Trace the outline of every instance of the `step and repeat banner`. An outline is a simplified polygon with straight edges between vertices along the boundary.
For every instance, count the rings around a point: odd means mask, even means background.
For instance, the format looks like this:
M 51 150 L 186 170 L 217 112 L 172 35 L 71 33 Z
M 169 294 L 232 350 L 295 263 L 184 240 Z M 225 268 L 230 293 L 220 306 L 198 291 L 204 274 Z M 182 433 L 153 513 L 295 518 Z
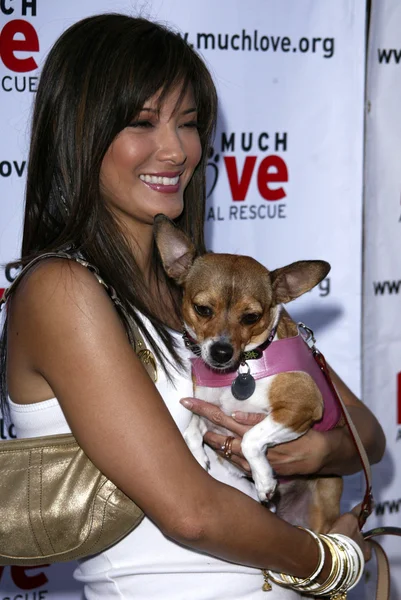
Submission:
M 48 0 L 0 0 L 0 263 L 4 264 L 18 256 L 21 237 L 24 190 L 32 104 L 45 55 L 58 36 L 72 23 L 91 14 L 111 11 L 143 16 L 171 24 L 203 56 L 216 81 L 220 103 L 218 126 L 208 165 L 207 239 L 210 250 L 250 254 L 272 269 L 300 259 L 324 259 L 331 263 L 332 270 L 322 284 L 289 306 L 291 314 L 314 329 L 320 349 L 355 393 L 361 395 L 363 172 L 366 42 L 366 3 L 361 0 L 216 0 L 125 0 L 71 0 L 67 3 Z M 400 57 L 396 39 L 397 25 L 391 14 L 395 12 L 395 0 L 374 6 L 372 30 L 370 49 L 370 107 L 367 120 L 370 133 L 370 191 L 366 213 L 366 232 L 373 255 L 368 254 L 366 296 L 370 296 L 365 312 L 365 365 L 371 381 L 365 376 L 365 396 L 378 414 L 396 398 L 397 367 L 395 357 L 397 343 L 395 313 L 391 326 L 389 304 L 395 308 L 397 281 L 395 231 L 401 211 L 397 161 L 396 101 L 401 99 L 401 87 L 390 89 L 390 78 L 395 78 Z M 74 564 L 27 568 L 0 568 L 0 600 L 80 599 L 82 592 L 72 576 Z M 395 471 L 396 424 L 384 421 L 394 444 L 389 455 L 388 479 L 381 482 L 384 503 L 397 498 Z M 361 498 L 361 477 L 346 478 L 345 506 Z M 0 439 L 15 437 L 14 428 L 0 420 Z M 15 275 L 6 269 L 0 272 L 0 288 L 5 288 Z M 359 586 L 352 596 L 356 600 L 365 598 L 365 586 Z M 375 293 L 372 280 L 387 288 L 385 293 Z M 392 341 L 391 356 L 386 342 Z M 395 385 L 387 386 L 387 375 Z M 382 521 L 388 518 L 383 508 Z M 396 577 L 401 580 L 401 565 Z
M 387 450 L 383 461 L 374 468 L 374 486 L 376 501 L 375 515 L 370 520 L 370 526 L 401 526 L 401 326 L 400 317 L 401 267 L 401 132 L 400 108 L 401 98 L 401 4 L 397 0 L 375 0 L 372 5 L 372 14 L 369 39 L 367 76 L 365 198 L 365 256 L 363 336 L 363 397 L 379 418 L 386 432 L 387 440 Z M 381 538 L 392 564 L 392 599 L 401 598 L 401 563 L 400 538 Z

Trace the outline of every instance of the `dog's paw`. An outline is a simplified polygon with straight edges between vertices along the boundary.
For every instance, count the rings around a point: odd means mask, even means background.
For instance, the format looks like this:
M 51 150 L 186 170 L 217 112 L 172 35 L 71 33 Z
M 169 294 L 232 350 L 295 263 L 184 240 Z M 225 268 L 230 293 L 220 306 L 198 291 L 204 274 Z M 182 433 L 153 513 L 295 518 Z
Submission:
M 268 479 L 258 477 L 254 479 L 257 494 L 260 502 L 269 502 L 273 497 L 276 490 L 277 484 L 277 480 L 273 479 L 268 478 Z

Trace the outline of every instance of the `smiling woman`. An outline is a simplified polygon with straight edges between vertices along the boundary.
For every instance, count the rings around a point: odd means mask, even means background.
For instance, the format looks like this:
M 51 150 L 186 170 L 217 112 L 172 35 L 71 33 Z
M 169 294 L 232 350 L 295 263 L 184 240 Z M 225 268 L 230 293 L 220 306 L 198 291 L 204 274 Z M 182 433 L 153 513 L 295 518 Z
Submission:
M 158 106 L 160 93 L 149 99 L 136 118 L 116 136 L 106 153 L 102 163 L 100 174 L 101 193 L 118 218 L 135 236 L 139 236 L 144 225 L 152 226 L 155 215 L 162 212 L 172 219 L 179 217 L 184 209 L 184 192 L 201 158 L 202 151 L 197 122 L 197 113 L 192 86 L 183 89 L 182 84 L 166 95 L 162 104 Z M 152 231 L 146 226 L 146 230 L 152 235 Z
M 119 291 L 120 300 L 165 368 L 170 361 L 170 353 L 175 364 L 181 363 L 173 340 L 165 323 L 165 312 L 156 301 L 155 287 L 162 286 L 169 317 L 169 325 L 179 327 L 178 293 L 175 284 L 165 280 L 153 249 L 151 213 L 153 204 L 156 212 L 167 212 L 194 239 L 200 252 L 204 251 L 204 176 L 210 139 L 215 125 L 217 102 L 215 88 L 209 72 L 199 57 L 179 35 L 143 19 L 131 19 L 121 14 L 92 16 L 74 25 L 63 34 L 53 47 L 44 66 L 36 99 L 31 141 L 21 265 L 25 265 L 39 254 L 49 250 L 71 248 L 81 253 L 103 273 L 111 273 L 107 282 Z M 158 193 L 143 177 L 156 175 L 170 177 L 172 172 L 180 177 L 178 190 L 172 194 Z M 140 315 L 149 319 L 167 345 L 168 354 L 164 355 Z M 134 227 L 143 241 L 131 238 L 128 231 Z M 138 220 L 129 218 L 136 210 Z
M 270 587 L 260 569 L 270 569 L 306 579 L 312 572 L 317 585 L 339 585 L 360 575 L 363 559 L 354 573 L 350 566 L 363 544 L 355 517 L 349 513 L 338 518 L 332 529 L 353 539 L 345 542 L 351 557 L 341 558 L 337 537 L 326 545 L 315 535 L 288 524 L 259 503 L 253 482 L 222 468 L 220 453 L 208 447 L 209 472 L 200 467 L 182 437 L 193 416 L 178 400 L 193 393 L 188 351 L 180 334 L 182 315 L 180 288 L 164 272 L 153 238 L 154 217 L 161 212 L 172 218 L 192 241 L 194 255 L 204 254 L 205 170 L 217 109 L 215 86 L 203 61 L 181 35 L 144 19 L 105 13 L 73 24 L 56 42 L 44 64 L 34 109 L 27 183 L 22 257 L 8 267 L 28 267 L 8 296 L 5 326 L 1 342 L 1 396 L 4 409 L 8 409 L 19 437 L 36 437 L 72 432 L 80 447 L 98 469 L 142 509 L 145 517 L 129 535 L 95 555 L 81 560 L 74 576 L 83 582 L 87 600 L 169 600 L 264 599 L 262 588 Z M 298 584 L 285 587 L 273 583 L 269 600 L 299 599 Z M 371 419 L 372 437 L 380 450 L 380 429 Z M 247 321 L 258 320 L 257 307 L 250 307 Z M 148 364 L 157 366 L 156 382 L 147 373 Z M 227 424 L 233 431 L 243 432 L 231 417 Z M 237 439 L 229 451 L 238 460 Z M 45 531 L 46 545 L 56 533 Z M 197 312 L 206 311 L 200 298 Z

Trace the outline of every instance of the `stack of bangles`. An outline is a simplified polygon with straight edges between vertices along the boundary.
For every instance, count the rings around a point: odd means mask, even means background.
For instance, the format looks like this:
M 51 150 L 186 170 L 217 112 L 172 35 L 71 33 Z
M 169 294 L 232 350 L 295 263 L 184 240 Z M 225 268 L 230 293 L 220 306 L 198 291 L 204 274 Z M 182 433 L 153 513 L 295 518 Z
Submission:
M 269 570 L 263 570 L 265 581 L 264 590 L 268 589 L 268 579 L 282 586 L 291 588 L 301 593 L 316 597 L 327 596 L 331 599 L 345 599 L 348 590 L 352 589 L 359 581 L 362 575 L 365 563 L 362 551 L 356 542 L 344 535 L 334 533 L 326 535 L 322 534 L 318 535 L 307 529 L 301 528 L 308 532 L 315 540 L 319 549 L 319 560 L 316 569 L 309 577 L 302 579 L 281 573 L 275 573 Z M 330 574 L 322 584 L 316 581 L 322 571 L 325 560 L 325 553 L 323 540 L 330 551 L 332 562 Z

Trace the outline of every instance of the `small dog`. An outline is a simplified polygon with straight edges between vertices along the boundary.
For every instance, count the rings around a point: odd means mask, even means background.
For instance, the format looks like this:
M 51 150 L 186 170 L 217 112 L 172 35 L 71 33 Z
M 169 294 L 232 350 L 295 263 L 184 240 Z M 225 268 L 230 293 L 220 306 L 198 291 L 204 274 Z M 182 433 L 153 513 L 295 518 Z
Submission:
M 192 361 L 196 397 L 218 405 L 227 415 L 235 411 L 266 413 L 265 419 L 250 429 L 243 437 L 241 449 L 250 466 L 258 497 L 262 502 L 277 498 L 276 512 L 288 521 L 326 533 L 339 514 L 339 506 L 342 489 L 342 478 L 335 476 L 295 477 L 277 482 L 266 457 L 266 448 L 294 440 L 306 433 L 313 426 L 319 428 L 325 409 L 322 393 L 326 402 L 327 383 L 296 325 L 282 310 L 282 305 L 312 289 L 326 276 L 330 269 L 329 263 L 321 261 L 301 261 L 270 272 L 257 261 L 247 256 L 209 253 L 197 257 L 192 241 L 165 216 L 159 214 L 155 219 L 155 239 L 166 273 L 183 288 L 183 318 L 188 344 L 198 357 Z M 207 424 L 195 414 L 184 436 L 191 451 L 202 466 L 208 469 L 208 460 L 202 444 Z M 323 430 L 333 428 L 340 419 L 339 409 L 335 405 L 330 417 Z M 243 477 L 244 473 L 226 460 L 227 467 Z M 216 432 L 230 434 L 225 430 L 215 427 Z

